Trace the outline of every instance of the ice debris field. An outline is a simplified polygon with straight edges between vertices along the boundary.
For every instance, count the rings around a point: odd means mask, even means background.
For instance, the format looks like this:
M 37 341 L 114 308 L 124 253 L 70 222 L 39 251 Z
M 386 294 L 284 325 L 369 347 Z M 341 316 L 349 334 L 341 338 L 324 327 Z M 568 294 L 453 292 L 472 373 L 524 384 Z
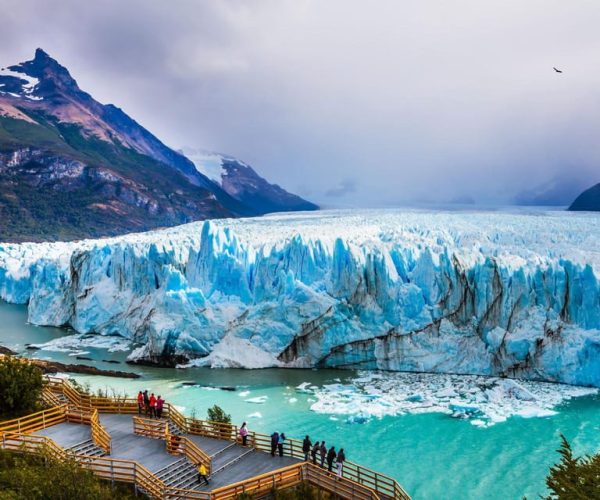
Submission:
M 319 387 L 306 382 L 297 387 L 297 391 L 313 394 L 316 400 L 311 406 L 311 410 L 320 413 L 344 416 L 348 423 L 363 423 L 372 418 L 401 415 L 407 413 L 443 413 L 456 418 L 466 419 L 473 425 L 485 427 L 504 421 L 508 418 L 516 416 L 526 418 L 555 416 L 557 406 L 571 398 L 596 394 L 598 389 L 528 381 L 475 376 L 402 373 L 359 372 L 358 377 L 344 383 L 329 384 Z
M 0 297 L 8 302 L 28 304 L 28 321 L 38 325 L 70 326 L 81 334 L 119 335 L 136 347 L 129 357 L 154 362 L 221 367 L 329 367 L 504 376 L 600 387 L 600 218 L 593 214 L 558 212 L 534 213 L 421 211 L 417 210 L 365 210 L 273 215 L 259 218 L 199 222 L 168 229 L 113 238 L 69 243 L 0 244 Z

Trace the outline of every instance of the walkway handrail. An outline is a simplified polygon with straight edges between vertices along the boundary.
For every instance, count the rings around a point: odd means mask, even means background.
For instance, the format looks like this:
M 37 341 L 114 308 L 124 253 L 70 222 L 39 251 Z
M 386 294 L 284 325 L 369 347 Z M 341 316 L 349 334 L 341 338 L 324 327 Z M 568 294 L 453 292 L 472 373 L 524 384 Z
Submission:
M 96 409 L 93 409 L 90 421 L 91 429 L 91 433 L 94 444 L 104 450 L 107 454 L 111 454 L 111 450 L 112 438 L 108 432 L 100 422 L 98 412 Z
M 197 467 L 201 462 L 206 466 L 208 476 L 212 473 L 212 461 L 211 457 L 187 437 L 171 433 L 168 424 L 166 424 L 164 434 L 167 452 L 172 455 L 181 454 L 185 456 L 187 460 Z
M 64 449 L 59 446 L 54 440 L 48 437 L 16 432 L 7 432 L 2 435 L 2 449 L 18 452 L 26 452 L 37 453 L 45 451 L 54 458 L 62 460 L 66 457 L 66 453 Z
M 185 416 L 176 409 L 174 405 L 168 403 L 164 405 L 164 413 L 167 418 L 183 433 L 188 433 L 188 422 Z
M 156 439 L 165 439 L 166 426 L 168 427 L 167 421 L 163 420 L 156 420 L 148 419 L 136 416 L 132 416 L 133 424 L 133 430 L 134 434 Z
M 34 413 L 23 417 L 10 420 L 0 423 L 0 434 L 7 432 L 15 432 L 24 434 L 34 432 L 55 424 L 65 422 L 67 419 L 66 415 L 67 411 L 67 405 L 56 406 L 56 407 Z

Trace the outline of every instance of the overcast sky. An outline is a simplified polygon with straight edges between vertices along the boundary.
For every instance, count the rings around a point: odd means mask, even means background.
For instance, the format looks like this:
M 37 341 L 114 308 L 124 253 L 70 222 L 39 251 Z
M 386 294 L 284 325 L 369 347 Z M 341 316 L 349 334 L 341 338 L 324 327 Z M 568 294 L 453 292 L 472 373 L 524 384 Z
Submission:
M 80 86 L 101 102 L 114 103 L 172 147 L 193 146 L 231 154 L 251 164 L 268 179 L 323 205 L 374 206 L 471 198 L 480 203 L 509 201 L 518 192 L 561 175 L 589 178 L 589 185 L 600 180 L 600 1 L 560 0 L 380 0 L 375 2 L 347 0 L 93 0 L 0 0 L 0 67 L 29 59 L 38 45 L 68 68 Z M 553 66 L 565 70 L 555 74 Z

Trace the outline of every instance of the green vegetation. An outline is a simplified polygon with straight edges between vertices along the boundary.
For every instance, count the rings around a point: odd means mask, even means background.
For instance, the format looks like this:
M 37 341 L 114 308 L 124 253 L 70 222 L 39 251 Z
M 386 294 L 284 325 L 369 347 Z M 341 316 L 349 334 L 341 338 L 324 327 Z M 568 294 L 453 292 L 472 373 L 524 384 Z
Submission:
M 544 500 L 586 500 L 594 498 L 600 498 L 600 453 L 590 456 L 578 457 L 574 457 L 570 444 L 562 434 L 561 437 L 561 446 L 558 452 L 561 456 L 560 462 L 551 468 L 548 476 L 546 479 L 546 484 L 551 492 Z
M 60 461 L 53 458 L 46 453 L 41 455 L 11 453 L 0 449 L 0 500 L 48 500 L 52 499 L 69 500 L 111 500 L 115 498 L 128 500 L 134 498 L 131 489 L 125 485 L 111 487 L 110 483 L 104 482 L 94 476 L 93 473 L 79 467 L 76 461 L 71 459 Z
M 212 406 L 214 407 L 208 408 L 207 413 L 207 419 L 212 422 L 216 422 L 220 423 L 229 424 L 231 423 L 231 414 L 226 414 L 224 410 L 217 405 Z
M 2 396 L 2 403 L 0 406 L 0 419 L 8 419 L 22 416 L 35 411 L 39 410 L 39 401 L 43 385 L 43 379 L 41 370 L 33 365 L 16 357 L 10 356 L 4 356 L 0 358 L 0 393 Z
M 45 113 L 21 110 L 32 118 L 37 124 L 0 116 L 0 152 L 11 152 L 18 148 L 31 147 L 45 152 L 39 162 L 34 160 L 0 177 L 0 233 L 5 241 L 33 241 L 66 240 L 114 235 L 189 222 L 200 217 L 219 217 L 227 214 L 206 204 L 207 189 L 191 184 L 183 174 L 159 161 L 124 146 L 116 140 L 109 142 L 84 134 L 78 125 L 60 122 L 54 117 Z M 74 177 L 56 178 L 52 176 L 52 166 L 43 163 L 55 158 L 62 162 L 79 161 L 85 166 L 82 174 Z M 108 169 L 113 175 L 113 180 L 108 180 L 97 173 L 99 168 L 105 173 Z M 151 214 L 145 206 L 146 201 L 155 208 Z

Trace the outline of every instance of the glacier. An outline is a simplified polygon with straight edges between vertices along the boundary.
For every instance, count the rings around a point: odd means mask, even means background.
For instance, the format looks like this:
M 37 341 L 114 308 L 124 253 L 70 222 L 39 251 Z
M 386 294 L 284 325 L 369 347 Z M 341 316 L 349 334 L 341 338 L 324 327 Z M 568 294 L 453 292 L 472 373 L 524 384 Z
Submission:
M 557 212 L 462 212 L 415 210 L 355 210 L 270 215 L 258 218 L 213 220 L 113 238 L 75 242 L 0 244 L 0 298 L 8 302 L 28 304 L 28 321 L 38 325 L 69 326 L 82 334 L 121 335 L 136 346 L 129 356 L 132 361 L 169 365 L 179 364 L 218 367 L 335 367 L 510 377 L 600 387 L 600 218 L 594 214 Z

